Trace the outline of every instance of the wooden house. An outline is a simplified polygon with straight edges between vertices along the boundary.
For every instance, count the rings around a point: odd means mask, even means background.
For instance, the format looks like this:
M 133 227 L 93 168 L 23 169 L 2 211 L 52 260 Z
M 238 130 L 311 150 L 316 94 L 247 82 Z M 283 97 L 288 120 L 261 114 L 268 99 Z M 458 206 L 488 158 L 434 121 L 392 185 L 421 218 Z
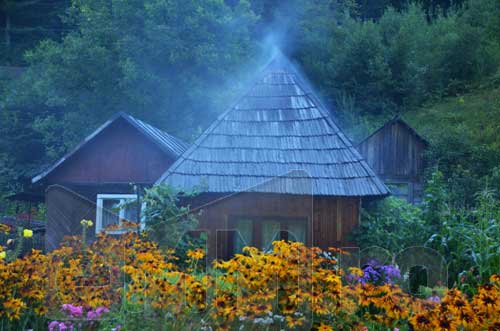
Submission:
M 167 169 L 188 146 L 181 140 L 135 118 L 125 113 L 118 113 L 100 127 L 82 142 L 77 147 L 46 170 L 32 179 L 34 185 L 45 189 L 45 198 L 47 210 L 46 249 L 50 250 L 56 248 L 65 235 L 81 234 L 81 219 L 89 219 L 95 222 L 95 230 L 88 234 L 91 236 L 105 227 L 119 222 L 123 219 L 137 221 L 139 206 L 125 203 L 134 200 L 142 187 L 152 185 Z
M 290 239 L 321 247 L 352 245 L 347 236 L 359 223 L 360 202 L 364 198 L 385 196 L 390 192 L 332 119 L 330 113 L 322 104 L 304 78 L 284 56 L 277 56 L 255 79 L 237 101 L 218 117 L 215 121 L 177 160 L 158 181 L 185 190 L 196 188 L 202 192 L 191 204 L 204 210 L 200 217 L 200 229 L 208 232 L 208 249 L 210 257 L 226 257 L 240 250 L 244 244 L 267 249 L 275 239 Z
M 400 197 L 411 203 L 417 203 L 421 202 L 423 193 L 423 175 L 424 165 L 423 154 L 425 149 L 428 144 L 426 140 L 419 135 L 412 127 L 400 118 L 396 117 L 385 124 L 365 139 L 358 145 L 358 149 L 365 159 L 379 177 L 384 180 L 385 184 L 389 187 L 393 195 Z

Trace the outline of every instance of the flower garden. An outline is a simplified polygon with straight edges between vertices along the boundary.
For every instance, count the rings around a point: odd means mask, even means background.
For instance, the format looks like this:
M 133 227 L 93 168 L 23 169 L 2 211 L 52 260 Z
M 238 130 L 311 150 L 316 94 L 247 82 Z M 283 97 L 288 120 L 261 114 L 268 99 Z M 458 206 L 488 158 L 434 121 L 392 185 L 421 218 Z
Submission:
M 249 247 L 228 261 L 214 261 L 207 266 L 204 249 L 190 249 L 182 259 L 172 250 L 160 248 L 145 236 L 130 232 L 119 237 L 101 235 L 91 244 L 86 245 L 83 237 L 71 237 L 58 249 L 47 254 L 35 251 L 20 258 L 10 258 L 4 249 L 0 247 L 0 330 L 206 330 L 485 330 L 500 330 L 500 275 L 492 275 L 489 283 L 478 287 L 473 295 L 466 295 L 455 289 L 448 289 L 441 298 L 430 300 L 409 295 L 397 285 L 398 271 L 394 266 L 342 269 L 338 266 L 338 256 L 344 252 L 332 248 L 327 251 L 306 247 L 300 243 L 274 242 L 272 251 L 265 252 Z

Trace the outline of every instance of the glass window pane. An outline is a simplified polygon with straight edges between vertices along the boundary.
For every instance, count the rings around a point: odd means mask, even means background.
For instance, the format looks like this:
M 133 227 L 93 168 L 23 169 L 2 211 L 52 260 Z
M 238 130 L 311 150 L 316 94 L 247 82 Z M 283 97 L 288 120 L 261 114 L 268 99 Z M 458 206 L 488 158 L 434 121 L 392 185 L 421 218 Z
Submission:
M 252 220 L 248 219 L 241 219 L 236 221 L 234 227 L 236 231 L 233 236 L 234 240 L 233 244 L 234 249 L 234 253 L 241 253 L 244 246 L 252 245 L 253 235 L 253 224 Z
M 262 222 L 262 248 L 265 252 L 266 251 L 270 250 L 272 247 L 272 242 L 280 239 L 280 223 L 277 221 L 267 221 L 267 220 Z
M 123 219 L 127 221 L 134 222 L 138 221 L 137 220 L 137 215 L 138 211 L 137 206 L 137 202 L 134 200 L 127 200 L 129 201 L 125 201 L 122 205 L 123 211 Z
M 119 218 L 119 210 L 120 200 L 116 199 L 104 199 L 103 201 L 102 216 L 102 228 L 105 228 L 111 225 L 118 224 Z
M 289 241 L 293 241 L 300 242 L 305 244 L 306 242 L 307 221 L 305 220 L 290 220 L 286 221 L 286 228 L 288 232 L 288 239 Z

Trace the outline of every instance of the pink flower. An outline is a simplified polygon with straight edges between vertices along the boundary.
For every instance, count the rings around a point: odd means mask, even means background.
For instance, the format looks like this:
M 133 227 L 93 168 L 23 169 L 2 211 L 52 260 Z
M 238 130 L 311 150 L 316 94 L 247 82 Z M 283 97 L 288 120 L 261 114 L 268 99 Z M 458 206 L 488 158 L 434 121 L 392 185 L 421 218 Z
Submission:
M 99 315 L 97 316 L 99 316 L 105 313 L 109 313 L 109 309 L 105 307 L 101 307 L 103 306 L 99 307 L 98 307 L 95 312 Z
M 91 320 L 100 318 L 102 314 L 108 313 L 109 311 L 109 309 L 105 307 L 101 306 L 102 307 L 98 307 L 95 311 L 93 310 L 89 310 L 87 313 L 87 319 Z
M 71 331 L 73 330 L 73 326 L 70 324 L 67 325 L 63 322 L 56 321 L 52 321 L 49 325 L 49 331 L 66 331 L 70 330 Z
M 60 326 L 59 325 L 59 322 L 57 321 L 51 321 L 53 322 L 49 323 L 48 327 L 49 331 L 54 331 L 56 327 Z
M 91 310 L 92 311 L 88 311 L 87 315 L 87 319 L 91 320 L 95 319 L 99 317 L 97 313 L 95 311 Z
M 79 306 L 74 306 L 71 304 L 63 304 L 62 306 L 62 310 L 67 312 L 68 313 L 73 317 L 81 317 L 83 314 L 83 307 Z

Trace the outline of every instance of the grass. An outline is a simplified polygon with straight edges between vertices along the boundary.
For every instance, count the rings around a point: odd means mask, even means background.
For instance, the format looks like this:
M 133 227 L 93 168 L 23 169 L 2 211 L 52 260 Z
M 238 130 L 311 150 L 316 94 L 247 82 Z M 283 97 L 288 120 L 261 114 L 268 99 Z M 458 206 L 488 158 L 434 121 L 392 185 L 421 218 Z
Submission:
M 485 146 L 495 152 L 500 152 L 500 103 L 500 86 L 482 88 L 463 95 L 445 98 L 435 101 L 415 110 L 406 113 L 404 117 L 419 133 L 431 142 L 440 141 L 443 137 L 445 131 L 447 136 L 458 135 L 462 139 L 467 140 L 474 144 Z

